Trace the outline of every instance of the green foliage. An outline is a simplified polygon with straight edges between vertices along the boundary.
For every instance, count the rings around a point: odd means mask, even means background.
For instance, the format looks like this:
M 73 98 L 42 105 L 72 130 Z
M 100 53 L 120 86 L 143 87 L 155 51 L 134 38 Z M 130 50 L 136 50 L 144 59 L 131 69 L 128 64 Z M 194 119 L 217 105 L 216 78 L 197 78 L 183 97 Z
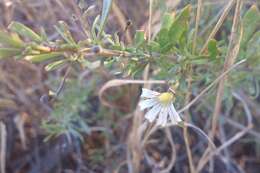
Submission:
M 12 31 L 18 34 L 23 37 L 30 39 L 32 41 L 38 42 L 38 43 L 42 42 L 42 38 L 32 30 L 26 26 L 20 23 L 16 22 L 12 22 L 9 26 L 8 28 Z
M 169 29 L 171 27 L 174 20 L 174 14 L 167 13 L 166 12 L 163 16 L 162 20 L 161 29 L 166 28 L 164 29 Z
M 39 35 L 26 26 L 18 22 L 14 22 L 8 27 L 12 33 L 0 31 L 0 59 L 5 58 L 14 57 L 24 59 L 34 63 L 42 63 L 46 64 L 45 69 L 47 71 L 55 70 L 65 66 L 69 66 L 77 71 L 86 70 L 92 72 L 99 68 L 105 68 L 112 74 L 116 76 L 130 76 L 133 78 L 140 78 L 145 67 L 150 63 L 151 78 L 165 80 L 174 83 L 179 83 L 178 91 L 176 95 L 176 105 L 184 105 L 184 95 L 188 90 L 188 79 L 193 80 L 192 91 L 198 92 L 201 86 L 210 84 L 219 74 L 222 70 L 224 61 L 228 48 L 227 38 L 220 35 L 218 38 L 210 40 L 207 46 L 207 50 L 199 55 L 198 50 L 204 44 L 202 40 L 206 40 L 208 38 L 199 38 L 194 52 L 192 49 L 192 42 L 194 38 L 194 28 L 191 16 L 192 16 L 191 5 L 185 7 L 176 14 L 164 12 L 161 22 L 161 27 L 158 32 L 154 35 L 153 39 L 148 42 L 144 31 L 136 31 L 133 43 L 128 45 L 124 44 L 117 34 L 109 35 L 104 30 L 112 4 L 112 0 L 103 0 L 102 14 L 97 16 L 93 22 L 89 32 L 89 38 L 77 41 L 70 32 L 69 27 L 65 22 L 61 21 L 54 27 L 61 38 L 53 41 L 48 40 L 43 29 Z M 50 135 L 50 137 L 62 134 L 73 135 L 79 137 L 81 132 L 90 132 L 86 122 L 78 113 L 88 109 L 86 100 L 95 87 L 90 85 L 84 87 L 78 84 L 78 81 L 71 81 L 66 83 L 66 87 L 61 96 L 56 100 L 50 120 L 44 122 L 43 127 Z M 252 79 L 260 81 L 258 72 L 259 72 L 260 42 L 259 22 L 260 18 L 259 12 L 256 6 L 252 6 L 242 17 L 242 23 L 243 35 L 239 57 L 239 59 L 248 58 L 247 64 L 249 69 L 255 69 L 252 73 L 239 72 L 231 75 L 230 79 L 227 84 L 237 86 L 244 84 L 252 86 Z M 201 20 L 204 24 L 208 22 L 208 16 L 202 16 Z M 228 87 L 227 96 L 231 93 Z M 233 103 L 229 99 L 227 103 Z M 227 23 L 231 23 L 228 19 Z M 225 96 L 224 100 L 228 100 Z
M 245 13 L 243 17 L 242 18 L 242 33 L 243 31 L 240 49 L 239 56 L 240 59 L 247 59 L 247 70 L 238 72 L 230 77 L 233 79 L 231 80 L 232 86 L 237 86 L 242 87 L 246 92 L 251 93 L 252 88 L 257 88 L 255 87 L 259 84 L 254 84 L 260 81 L 259 75 L 260 69 L 260 33 L 259 29 L 260 25 L 260 13 L 257 7 L 258 6 L 252 5 Z M 247 71 L 250 70 L 250 73 Z M 256 97 L 258 96 L 253 96 Z
M 58 26 L 54 26 L 56 30 L 66 42 L 70 45 L 76 45 L 76 43 L 73 38 L 68 28 L 69 28 L 65 22 L 61 21 L 60 21 Z
M 42 127 L 46 130 L 49 135 L 46 139 L 64 134 L 66 134 L 69 138 L 72 134 L 72 136 L 77 137 L 83 140 L 83 139 L 80 133 L 90 133 L 90 130 L 87 124 L 85 119 L 80 116 L 80 112 L 85 112 L 88 110 L 89 104 L 87 101 L 89 95 L 91 94 L 92 86 L 82 86 L 78 84 L 78 81 L 72 81 L 66 84 L 66 88 L 60 97 L 59 96 L 57 101 L 54 105 L 54 108 L 52 112 L 49 120 L 43 122 Z
M 23 43 L 24 44 L 22 40 L 21 40 L 17 34 L 10 34 L 10 35 L 6 32 L 0 30 L 0 44 L 2 44 L 2 45 L 7 47 L 11 46 L 10 47 L 18 48 L 22 48 L 24 47 Z
M 106 23 L 108 17 L 112 4 L 112 0 L 103 0 L 103 4 L 102 13 L 100 21 L 100 23 L 98 37 L 99 38 L 102 33 L 104 29 L 104 27 Z
M 247 45 L 246 54 L 249 60 L 249 64 L 254 67 L 258 66 L 259 68 L 260 60 L 260 31 L 258 31 L 258 33 L 257 31 L 249 41 Z
M 58 60 L 60 61 L 56 61 L 49 64 L 45 66 L 45 70 L 48 71 L 52 71 L 57 69 L 60 68 L 67 63 L 67 60 Z
M 250 9 L 246 12 L 242 20 L 243 38 L 241 43 L 241 47 L 244 48 L 252 36 L 255 32 L 258 27 L 260 27 L 260 13 L 256 5 L 252 5 Z
M 208 45 L 208 49 L 209 57 L 214 59 L 215 57 L 216 59 L 216 55 L 217 56 L 219 51 L 218 50 L 217 45 L 217 41 L 213 39 L 209 41 Z
M 53 52 L 55 53 L 50 53 L 35 55 L 31 55 L 25 56 L 24 60 L 25 59 L 34 63 L 42 62 L 52 59 L 60 57 L 62 54 L 63 53 Z
M 134 44 L 136 48 L 138 48 L 142 47 L 145 42 L 145 35 L 144 31 L 136 31 L 136 33 L 134 39 Z
M 189 5 L 185 7 L 176 18 L 174 21 L 171 21 L 173 18 L 173 16 L 166 14 L 163 21 L 161 30 L 159 32 L 157 38 L 157 40 L 160 45 L 160 52 L 162 53 L 166 53 L 169 51 L 175 46 L 180 43 L 183 38 L 184 36 L 185 38 L 185 32 L 187 32 L 189 23 L 189 19 L 191 7 L 190 5 Z
M 0 48 L 0 59 L 4 58 L 8 58 L 19 55 L 21 52 L 21 50 L 20 49 L 12 48 Z

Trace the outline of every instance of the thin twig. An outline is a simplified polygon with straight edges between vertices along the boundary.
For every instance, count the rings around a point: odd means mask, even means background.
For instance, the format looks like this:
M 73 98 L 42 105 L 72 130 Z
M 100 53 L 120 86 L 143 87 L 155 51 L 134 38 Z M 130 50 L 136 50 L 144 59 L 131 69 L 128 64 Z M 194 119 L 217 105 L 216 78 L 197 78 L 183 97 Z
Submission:
M 171 149 L 172 152 L 170 161 L 168 165 L 164 170 L 160 171 L 160 173 L 166 173 L 170 172 L 170 171 L 174 165 L 176 160 L 176 151 L 174 142 L 172 136 L 170 129 L 170 128 L 167 127 L 165 130 L 166 135 L 170 143 Z
M 213 149 L 217 148 L 216 147 L 214 143 L 208 136 L 205 132 L 198 127 L 192 124 L 184 122 L 184 126 L 193 128 L 195 130 L 198 132 L 200 132 L 198 133 L 204 136 L 202 137 L 205 137 L 209 143 L 209 148 Z
M 121 28 L 125 33 L 123 34 L 125 34 L 127 43 L 131 43 L 132 42 L 132 38 L 128 29 L 125 28 L 126 22 L 127 20 L 124 15 L 120 8 L 118 6 L 116 1 L 113 1 L 112 6 L 112 10 L 115 14 L 115 18 L 116 17 Z
M 56 91 L 55 96 L 58 97 L 63 89 L 65 85 L 65 83 L 71 68 L 70 69 L 70 65 L 66 70 L 65 74 L 62 81 L 59 86 L 57 90 Z
M 187 126 L 184 126 L 183 131 L 184 137 L 185 147 L 187 151 L 188 160 L 190 168 L 190 172 L 192 173 L 195 173 L 195 169 L 193 161 L 192 153 L 190 147 L 189 137 L 188 130 Z
M 223 72 L 224 70 L 224 72 L 232 66 L 238 54 L 239 50 L 240 42 L 242 38 L 240 34 L 240 38 L 238 39 L 237 35 L 239 20 L 241 4 L 241 0 L 237 0 L 236 3 L 236 7 L 234 16 L 233 21 L 233 23 L 231 31 L 231 37 L 227 54 L 225 60 Z M 225 75 L 224 77 L 220 79 L 220 82 L 218 87 L 216 101 L 212 119 L 212 127 L 209 135 L 212 139 L 216 133 L 219 116 L 219 114 L 221 109 L 221 105 L 224 92 L 224 85 L 227 78 Z M 211 151 L 209 147 L 208 147 L 204 153 L 203 156 L 200 160 L 197 167 L 196 172 L 199 172 L 209 160 L 213 156 Z M 230 1 L 230 4 L 226 7 L 232 6 L 233 1 Z M 205 154 L 205 153 L 209 153 L 210 154 Z
M 213 152 L 212 152 L 209 154 L 203 159 L 202 160 L 199 164 L 196 170 L 196 172 L 200 172 L 205 165 L 210 159 L 211 158 L 215 155 L 219 154 L 224 148 L 228 147 L 243 136 L 252 128 L 252 124 L 243 130 L 239 132 L 230 139 L 225 143 L 223 144 L 219 147 Z
M 190 108 L 194 103 L 198 100 L 210 89 L 216 84 L 225 76 L 231 71 L 241 64 L 246 62 L 246 59 L 242 60 L 238 62 L 232 66 L 227 70 L 225 71 L 220 75 L 207 87 L 200 92 L 200 94 L 199 94 L 188 104 L 181 109 L 179 110 L 178 111 L 179 114 Z
M 232 29 L 231 33 L 231 37 L 229 45 L 229 47 L 227 55 L 225 59 L 224 68 L 223 70 L 225 71 L 226 70 L 232 65 L 236 58 L 238 54 L 239 50 L 240 42 L 242 34 L 240 35 L 240 39 L 238 39 L 237 34 L 239 21 L 241 0 L 237 0 L 235 13 L 234 16 Z M 213 114 L 212 123 L 212 128 L 211 133 L 212 137 L 213 137 L 216 131 L 219 115 L 221 108 L 221 104 L 224 92 L 224 85 L 227 78 L 225 75 L 220 81 L 218 88 L 216 100 L 215 107 Z
M 195 172 L 195 168 L 194 167 L 192 153 L 190 147 L 189 136 L 187 126 L 184 126 L 183 131 L 184 138 L 186 151 L 187 151 L 188 160 L 190 168 L 190 172 L 193 173 Z M 200 15 L 202 4 L 202 0 L 198 0 L 198 3 L 196 16 L 195 29 L 193 41 L 192 47 L 192 51 L 194 54 L 196 47 L 197 37 L 199 25 L 200 19 Z M 188 91 L 186 95 L 185 101 L 185 105 L 186 104 L 190 101 L 192 81 L 192 67 L 191 65 L 188 79 Z M 189 122 L 189 115 L 188 108 L 184 113 L 185 121 L 188 122 Z
M 140 127 L 142 120 L 142 116 L 139 115 L 143 113 L 141 112 L 140 111 L 138 107 L 134 113 L 133 120 L 133 126 L 131 131 L 127 142 L 129 151 L 131 156 L 131 162 L 133 170 L 133 173 L 136 173 L 140 172 L 141 161 L 142 157 L 141 142 L 141 138 L 143 131 L 139 131 L 141 130 L 137 127 Z
M 201 55 L 206 49 L 209 42 L 213 37 L 214 39 L 214 37 L 219 29 L 220 29 L 221 26 L 228 14 L 231 9 L 232 6 L 235 1 L 236 0 L 230 0 L 223 12 L 217 23 L 212 31 L 209 36 L 207 40 L 203 46 L 200 52 Z
M 151 40 L 151 32 L 152 18 L 152 14 L 153 10 L 152 12 L 153 4 L 153 0 L 149 0 L 149 14 L 148 29 L 148 42 L 152 41 Z
M 192 153 L 190 147 L 189 137 L 188 130 L 187 126 L 184 126 L 183 129 L 183 133 L 184 137 L 185 147 L 187 152 L 188 160 L 190 168 L 190 172 L 193 173 L 195 172 L 195 168 L 194 167 Z M 190 72 L 188 78 L 188 91 L 186 95 L 185 102 L 185 104 L 188 104 L 190 100 L 192 87 L 192 67 L 190 67 Z M 190 122 L 189 113 L 188 108 L 184 113 L 184 117 L 186 122 Z
M 166 81 L 160 80 L 134 80 L 114 79 L 115 80 L 111 80 L 104 84 L 100 90 L 99 91 L 99 98 L 102 104 L 109 107 L 115 107 L 115 105 L 113 105 L 104 98 L 104 94 L 107 89 L 114 87 L 116 87 L 128 84 L 166 84 Z
M 240 101 L 241 101 L 241 102 L 243 106 L 247 117 L 248 123 L 249 124 L 253 124 L 252 121 L 252 115 L 248 106 L 246 102 L 238 92 L 232 91 L 232 95 L 237 99 Z
M 225 117 L 223 117 L 226 123 L 227 123 L 232 126 L 233 126 L 238 129 L 243 130 L 246 128 L 244 125 L 242 125 L 239 123 L 229 118 Z M 251 129 L 252 130 L 248 131 L 248 135 L 249 134 L 255 137 L 256 139 L 257 137 L 259 142 L 260 140 L 260 133 L 257 132 Z
M 0 161 L 1 173 L 5 173 L 6 171 L 6 154 L 7 142 L 6 137 L 7 139 L 7 133 L 5 124 L 1 121 L 0 122 L 0 136 L 1 141 L 0 156 Z
M 195 29 L 193 41 L 192 52 L 194 53 L 196 49 L 197 38 L 199 26 L 201 13 L 202 4 L 202 0 L 198 0 L 197 10 L 196 17 Z
M 24 125 L 26 118 L 27 115 L 22 113 L 22 114 L 15 115 L 17 116 L 14 119 L 15 124 L 19 133 L 19 134 L 21 141 L 22 147 L 25 151 L 27 148 L 27 147 L 26 143 L 27 139 L 25 134 Z

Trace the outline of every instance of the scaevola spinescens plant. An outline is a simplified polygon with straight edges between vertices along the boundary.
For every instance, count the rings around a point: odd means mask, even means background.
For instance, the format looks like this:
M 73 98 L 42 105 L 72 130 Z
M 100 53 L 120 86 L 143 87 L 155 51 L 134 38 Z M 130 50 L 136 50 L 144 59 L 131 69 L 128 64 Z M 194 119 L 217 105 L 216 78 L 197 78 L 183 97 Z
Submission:
M 206 38 L 200 33 L 196 33 L 196 37 L 194 33 L 195 24 L 191 5 L 187 5 L 174 14 L 169 11 L 165 11 L 160 19 L 161 23 L 158 31 L 147 38 L 147 32 L 140 30 L 135 31 L 132 43 L 127 44 L 119 37 L 118 33 L 108 34 L 105 29 L 112 3 L 112 0 L 104 0 L 103 3 L 102 13 L 96 17 L 86 34 L 88 37 L 81 40 L 76 40 L 71 32 L 69 27 L 65 22 L 61 21 L 55 26 L 55 30 L 59 34 L 59 38 L 50 40 L 44 31 L 40 32 L 36 32 L 23 24 L 15 21 L 11 23 L 6 31 L 0 29 L 0 59 L 4 61 L 5 59 L 10 58 L 17 60 L 23 60 L 38 64 L 43 64 L 46 71 L 50 73 L 61 68 L 73 69 L 80 74 L 86 69 L 95 74 L 97 69 L 102 68 L 106 69 L 114 78 L 129 79 L 141 79 L 147 65 L 149 65 L 149 79 L 167 81 L 167 88 L 163 88 L 162 92 L 155 91 L 155 88 L 150 89 L 144 88 L 142 89 L 138 105 L 141 111 L 145 111 L 144 118 L 150 125 L 154 124 L 163 128 L 172 125 L 183 125 L 185 120 L 183 116 L 176 111 L 185 105 L 185 94 L 190 91 L 191 97 L 199 95 L 202 86 L 210 85 L 217 77 L 221 71 L 224 63 L 224 58 L 228 50 L 228 41 L 226 35 L 209 39 L 206 45 L 204 45 Z M 95 76 L 86 85 L 83 81 L 72 80 L 68 81 L 64 80 L 60 88 L 60 90 L 51 94 L 58 99 L 50 113 L 53 116 L 48 120 L 43 122 L 43 126 L 50 135 L 50 137 L 62 134 L 72 135 L 80 137 L 80 132 L 91 132 L 87 122 L 83 121 L 79 115 L 79 111 L 88 111 L 82 108 L 89 96 L 94 93 L 95 87 Z M 239 54 L 237 59 L 242 60 L 244 59 L 247 64 L 234 74 L 230 75 L 227 85 L 229 86 L 225 92 L 224 99 L 227 107 L 233 103 L 228 96 L 231 91 L 231 86 L 235 88 L 243 86 L 251 92 L 252 88 L 256 88 L 252 95 L 259 96 L 259 90 L 252 81 L 260 82 L 259 73 L 260 56 L 259 39 L 259 31 L 260 15 L 257 8 L 254 4 L 251 8 L 247 9 L 241 19 L 240 29 L 244 32 L 241 38 Z M 216 96 L 213 94 L 207 98 L 207 102 L 211 104 Z M 205 16 L 201 18 L 202 23 L 208 22 Z M 255 69 L 250 75 L 246 71 Z M 174 91 L 170 87 L 178 83 L 178 86 L 173 87 Z M 63 91 L 63 85 L 69 86 Z M 79 75 L 79 79 L 84 79 L 85 72 L 83 77 Z M 195 47 L 193 41 L 196 38 L 195 43 Z M 81 93 L 79 90 L 85 90 Z M 200 50 L 205 47 L 203 51 Z

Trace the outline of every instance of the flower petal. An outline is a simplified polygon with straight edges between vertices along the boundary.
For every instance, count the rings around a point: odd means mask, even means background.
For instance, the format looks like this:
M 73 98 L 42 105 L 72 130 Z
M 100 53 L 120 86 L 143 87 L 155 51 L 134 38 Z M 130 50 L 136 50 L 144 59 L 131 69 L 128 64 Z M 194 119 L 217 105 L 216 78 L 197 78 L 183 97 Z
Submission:
M 144 99 L 146 100 L 141 100 L 139 103 L 140 109 L 143 110 L 150 107 L 154 106 L 157 102 L 157 100 L 153 99 Z
M 140 97 L 143 98 L 153 98 L 159 95 L 161 93 L 159 93 L 155 91 L 150 90 L 145 88 L 142 88 L 142 93 Z
M 164 127 L 164 125 L 165 127 L 168 121 L 168 116 L 170 109 L 170 107 L 168 106 L 164 109 L 166 109 L 163 115 L 162 114 L 163 118 L 163 121 L 161 125 Z
M 172 103 L 170 106 L 170 108 L 169 115 L 171 120 L 173 124 L 177 124 L 177 123 L 182 121 L 182 120 L 174 107 Z
M 167 107 L 162 107 L 161 112 L 160 110 L 159 116 L 157 122 L 157 124 L 155 124 L 161 126 L 159 125 L 164 126 L 165 126 L 167 122 L 167 113 L 168 115 L 167 111 Z
M 150 123 L 154 121 L 156 118 L 162 107 L 161 108 L 161 104 L 157 103 L 159 104 L 157 104 L 145 114 L 145 117 Z

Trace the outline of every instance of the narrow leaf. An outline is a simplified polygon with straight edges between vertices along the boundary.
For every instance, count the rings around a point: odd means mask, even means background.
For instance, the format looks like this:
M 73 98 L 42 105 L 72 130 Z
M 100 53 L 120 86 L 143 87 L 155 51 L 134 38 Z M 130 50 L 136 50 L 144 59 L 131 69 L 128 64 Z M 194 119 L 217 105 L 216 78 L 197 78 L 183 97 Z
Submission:
M 0 59 L 5 58 L 9 58 L 20 54 L 21 52 L 21 50 L 20 49 L 12 48 L 0 48 Z
M 23 42 L 19 37 L 18 35 L 14 33 L 12 34 L 6 33 L 8 32 L 2 31 L 0 29 L 0 44 L 7 46 L 18 48 L 22 48 L 23 46 Z
M 218 53 L 217 42 L 217 41 L 213 39 L 209 41 L 208 46 L 208 51 L 209 55 L 211 58 L 215 58 L 216 57 Z
M 100 15 L 96 16 L 95 20 L 93 22 L 91 30 L 92 38 L 93 40 L 97 40 L 97 35 L 96 30 L 98 27 L 97 26 L 100 19 Z
M 55 70 L 59 68 L 65 64 L 66 64 L 67 60 L 58 60 L 60 61 L 56 61 L 47 65 L 46 67 L 45 65 L 45 70 L 48 71 L 50 71 Z
M 157 36 L 156 39 L 159 43 L 161 48 L 160 52 L 165 53 L 169 51 L 174 46 L 179 43 L 180 43 L 181 40 L 186 40 L 182 38 L 185 34 L 188 29 L 189 19 L 191 7 L 190 5 L 189 5 L 185 7 L 175 19 L 173 19 L 173 17 L 170 17 L 169 15 L 165 17 L 165 22 L 162 26 L 162 27 Z M 171 18 L 174 20 L 173 21 L 169 21 L 171 20 Z M 169 23 L 171 24 L 169 27 Z
M 175 20 L 171 26 L 169 30 L 169 34 L 170 42 L 172 42 L 174 44 L 179 42 L 182 35 L 186 30 L 188 30 L 189 19 L 191 8 L 191 6 L 189 5 L 184 8 Z
M 247 11 L 242 20 L 243 34 L 243 38 L 241 44 L 242 47 L 244 47 L 252 36 L 255 31 L 256 31 L 257 27 L 260 27 L 260 13 L 256 5 L 252 5 L 250 9 Z
M 75 45 L 76 43 L 73 38 L 69 30 L 69 28 L 65 22 L 61 21 L 59 21 L 59 26 L 54 26 L 56 30 L 62 37 L 66 42 L 70 44 Z
M 25 57 L 25 59 L 34 63 L 42 62 L 45 61 L 57 58 L 63 55 L 62 54 L 62 53 L 55 52 L 53 53 L 44 54 L 36 55 L 29 55 Z
M 20 36 L 28 38 L 33 41 L 38 42 L 42 42 L 42 38 L 32 30 L 26 26 L 18 22 L 13 22 L 7 27 L 12 31 L 18 33 Z
M 147 46 L 148 46 L 148 49 L 152 51 L 158 52 L 160 49 L 160 44 L 158 42 L 154 41 L 150 41 Z
M 145 41 L 145 34 L 143 30 L 137 30 L 134 38 L 134 42 L 136 46 L 136 47 L 140 47 Z
M 110 0 L 103 0 L 103 3 L 102 12 L 100 26 L 99 30 L 98 37 L 99 38 L 104 29 L 104 27 L 106 23 L 108 16 L 109 13 L 112 5 L 112 2 L 114 1 Z
M 176 14 L 172 13 L 174 14 L 167 13 L 166 12 L 163 16 L 162 20 L 161 29 L 164 28 L 169 29 L 172 24 L 174 20 L 174 15 Z
M 249 62 L 251 66 L 255 67 L 256 66 L 260 66 L 260 31 L 259 31 L 255 33 L 249 41 L 247 45 L 246 54 L 247 59 L 248 57 L 248 62 Z

